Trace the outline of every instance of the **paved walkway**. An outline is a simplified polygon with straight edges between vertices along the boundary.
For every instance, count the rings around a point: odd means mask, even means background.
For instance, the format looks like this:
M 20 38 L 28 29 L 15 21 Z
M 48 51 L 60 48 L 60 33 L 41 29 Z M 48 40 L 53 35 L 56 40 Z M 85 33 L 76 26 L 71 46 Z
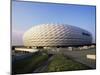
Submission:
M 53 58 L 53 56 L 51 56 L 47 61 L 42 64 L 41 65 L 40 67 L 33 71 L 33 73 L 41 73 L 46 71 L 49 63 Z

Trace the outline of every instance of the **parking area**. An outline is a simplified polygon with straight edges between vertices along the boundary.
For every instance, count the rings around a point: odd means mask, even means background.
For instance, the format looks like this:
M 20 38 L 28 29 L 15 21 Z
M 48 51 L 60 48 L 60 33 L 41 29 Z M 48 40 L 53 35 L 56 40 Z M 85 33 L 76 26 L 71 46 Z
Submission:
M 96 59 L 89 59 L 88 60 L 87 55 L 96 55 L 96 50 L 94 49 L 88 49 L 90 50 L 86 50 L 76 51 L 63 51 L 63 54 L 68 57 L 69 57 L 74 60 L 84 64 L 90 67 L 95 68 L 96 68 Z

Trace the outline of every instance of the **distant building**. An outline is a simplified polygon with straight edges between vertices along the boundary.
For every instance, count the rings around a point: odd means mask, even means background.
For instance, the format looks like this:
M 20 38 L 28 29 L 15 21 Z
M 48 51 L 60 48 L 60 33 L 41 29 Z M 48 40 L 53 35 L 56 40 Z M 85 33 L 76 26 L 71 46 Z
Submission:
M 23 37 L 23 41 L 25 46 L 30 47 L 41 47 L 39 48 L 44 47 L 63 47 L 82 45 L 87 45 L 92 43 L 92 37 L 91 33 L 85 30 L 78 27 L 68 25 L 62 24 L 44 24 L 40 25 L 34 26 L 26 32 L 25 33 Z

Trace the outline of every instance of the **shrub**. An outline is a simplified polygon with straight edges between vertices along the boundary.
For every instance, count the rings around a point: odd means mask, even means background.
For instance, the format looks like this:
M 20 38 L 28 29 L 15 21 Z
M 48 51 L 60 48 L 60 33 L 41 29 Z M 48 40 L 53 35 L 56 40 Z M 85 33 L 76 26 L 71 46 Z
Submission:
M 16 74 L 25 73 L 29 73 L 33 71 L 35 69 L 41 65 L 41 63 L 42 63 L 48 59 L 48 55 L 46 54 L 37 54 L 39 55 L 34 55 L 31 57 L 27 59 L 22 60 L 14 64 L 13 65 L 13 73 Z

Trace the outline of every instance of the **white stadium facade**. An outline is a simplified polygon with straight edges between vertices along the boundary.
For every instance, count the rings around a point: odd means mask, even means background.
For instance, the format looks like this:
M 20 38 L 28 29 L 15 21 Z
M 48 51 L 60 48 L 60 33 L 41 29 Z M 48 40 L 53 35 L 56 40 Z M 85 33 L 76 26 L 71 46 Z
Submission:
M 31 47 L 64 47 L 68 46 L 66 47 L 71 46 L 86 45 L 87 45 L 92 43 L 92 37 L 91 33 L 86 30 L 82 29 L 78 27 L 73 26 L 64 24 L 40 24 L 42 25 L 38 25 L 34 26 L 24 33 L 23 38 L 23 40 L 24 46 Z

